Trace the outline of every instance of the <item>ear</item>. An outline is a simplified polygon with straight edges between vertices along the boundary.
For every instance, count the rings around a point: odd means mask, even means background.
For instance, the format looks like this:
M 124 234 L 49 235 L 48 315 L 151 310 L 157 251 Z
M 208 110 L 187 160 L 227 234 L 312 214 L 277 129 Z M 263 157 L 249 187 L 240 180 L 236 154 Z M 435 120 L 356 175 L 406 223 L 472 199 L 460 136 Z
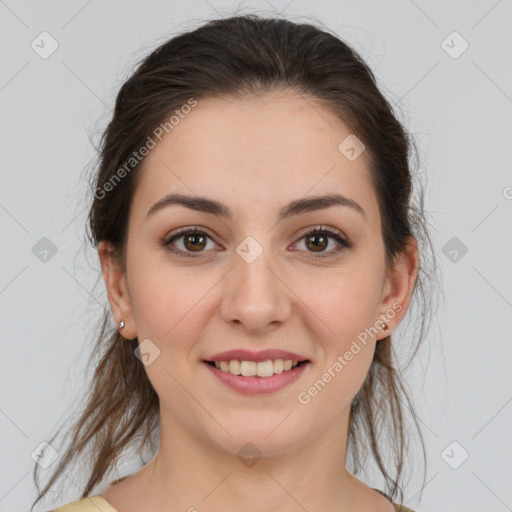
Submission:
M 101 241 L 98 245 L 98 253 L 103 276 L 105 282 L 108 298 L 113 315 L 116 327 L 124 338 L 131 339 L 135 338 L 137 334 L 134 322 L 132 307 L 127 282 L 126 272 L 122 267 L 121 263 L 114 255 L 112 245 L 106 241 Z M 125 324 L 124 328 L 119 328 L 119 321 L 124 320 Z
M 404 252 L 397 256 L 393 268 L 388 270 L 385 283 L 383 289 L 379 318 L 383 320 L 388 326 L 388 330 L 384 331 L 385 337 L 390 335 L 393 330 L 398 326 L 405 315 L 408 308 L 414 287 L 418 276 L 419 266 L 419 256 L 417 240 L 412 235 L 408 238 Z

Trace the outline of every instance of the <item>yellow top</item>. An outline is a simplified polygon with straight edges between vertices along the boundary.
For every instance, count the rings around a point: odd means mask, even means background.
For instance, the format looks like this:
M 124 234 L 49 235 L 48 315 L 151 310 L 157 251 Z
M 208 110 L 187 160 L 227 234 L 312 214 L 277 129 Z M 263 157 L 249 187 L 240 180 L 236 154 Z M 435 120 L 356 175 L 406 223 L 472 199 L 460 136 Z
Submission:
M 76 501 L 55 509 L 49 512 L 119 512 L 113 508 L 107 500 L 101 496 L 97 495 Z M 397 512 L 415 512 L 408 508 L 395 504 L 394 505 Z M 385 496 L 381 491 L 377 491 Z
M 55 509 L 49 512 L 118 512 L 110 504 L 106 499 L 99 495 L 81 499 Z

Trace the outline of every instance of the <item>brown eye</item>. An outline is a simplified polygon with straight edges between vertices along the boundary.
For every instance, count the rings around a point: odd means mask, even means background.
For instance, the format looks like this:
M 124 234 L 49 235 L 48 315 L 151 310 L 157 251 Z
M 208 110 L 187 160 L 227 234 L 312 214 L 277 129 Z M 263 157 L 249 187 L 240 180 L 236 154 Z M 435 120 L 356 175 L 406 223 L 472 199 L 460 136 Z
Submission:
M 191 234 L 183 236 L 184 241 L 184 245 L 187 250 L 198 251 L 203 250 L 206 245 L 206 237 L 201 234 L 197 234 L 193 233 L 195 234 Z
M 306 246 L 311 249 L 315 252 L 319 252 L 324 251 L 328 244 L 328 237 L 322 235 L 316 234 L 306 236 Z
M 209 251 L 205 250 L 209 239 L 212 240 L 210 236 L 201 230 L 197 229 L 186 228 L 176 233 L 168 239 L 162 241 L 161 244 L 169 251 L 180 256 L 189 257 L 197 257 Z
M 312 258 L 320 258 L 334 256 L 344 249 L 352 247 L 352 245 L 338 232 L 326 227 L 320 226 L 304 235 L 301 240 L 305 240 L 306 252 L 313 253 L 317 253 L 312 256 L 306 256 Z M 326 250 L 329 245 L 329 240 L 334 240 L 336 243 L 334 248 L 330 250 Z
M 211 237 L 206 233 L 200 229 L 184 228 L 161 242 L 161 245 L 171 252 L 179 256 L 188 257 L 198 257 L 209 252 L 207 249 L 208 240 L 212 241 L 214 248 L 216 245 Z M 346 248 L 350 248 L 352 245 L 336 231 L 321 226 L 305 234 L 300 240 L 305 240 L 305 252 L 317 253 L 309 257 L 320 258 L 334 256 L 342 250 Z M 336 242 L 334 248 L 328 250 L 330 240 Z

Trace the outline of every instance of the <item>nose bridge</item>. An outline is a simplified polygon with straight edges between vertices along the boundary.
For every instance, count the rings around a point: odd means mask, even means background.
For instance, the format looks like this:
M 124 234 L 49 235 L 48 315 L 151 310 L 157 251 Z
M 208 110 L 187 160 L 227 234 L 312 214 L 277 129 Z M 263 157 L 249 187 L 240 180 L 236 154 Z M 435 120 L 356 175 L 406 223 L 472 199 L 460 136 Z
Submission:
M 282 322 L 290 311 L 289 300 L 286 287 L 277 276 L 279 272 L 276 255 L 272 253 L 270 237 L 260 237 L 261 243 L 252 236 L 247 236 L 236 248 L 236 254 L 234 258 L 234 266 L 229 277 L 229 292 L 225 295 L 223 311 L 226 321 L 244 324 L 247 329 L 253 330 L 264 329 L 268 324 L 278 321 Z
M 247 292 L 250 296 L 261 295 L 261 299 L 268 300 L 270 296 L 274 296 L 276 290 L 274 273 L 269 269 L 276 266 L 276 259 L 272 252 L 270 237 L 258 237 L 260 241 L 251 236 L 247 236 L 236 248 L 237 257 L 236 262 L 236 270 L 241 280 L 240 285 L 240 292 Z

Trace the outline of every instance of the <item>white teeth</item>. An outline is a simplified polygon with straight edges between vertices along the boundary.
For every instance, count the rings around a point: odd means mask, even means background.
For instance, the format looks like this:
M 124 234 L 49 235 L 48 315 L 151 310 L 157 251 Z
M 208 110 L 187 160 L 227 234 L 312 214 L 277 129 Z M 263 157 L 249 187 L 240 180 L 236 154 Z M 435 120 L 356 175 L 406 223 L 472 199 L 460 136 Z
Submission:
M 240 361 L 236 360 L 233 360 L 229 362 L 229 372 L 235 375 L 240 375 L 241 373 L 240 365 Z
M 285 371 L 290 370 L 298 365 L 298 361 L 278 359 L 258 362 L 233 360 L 227 361 L 214 361 L 215 367 L 225 372 L 228 372 L 234 375 L 241 375 L 245 377 L 250 377 L 254 376 L 263 377 L 269 377 L 275 374 L 279 374 Z
M 255 376 L 257 373 L 257 363 L 252 361 L 241 361 L 240 364 L 240 371 L 242 376 Z
M 257 365 L 257 375 L 260 377 L 268 377 L 273 375 L 273 364 L 272 360 L 266 360 L 268 361 L 258 362 Z
M 283 360 L 281 359 L 276 359 L 273 364 L 274 368 L 274 372 L 275 374 L 279 374 L 283 372 L 284 369 L 283 364 Z

